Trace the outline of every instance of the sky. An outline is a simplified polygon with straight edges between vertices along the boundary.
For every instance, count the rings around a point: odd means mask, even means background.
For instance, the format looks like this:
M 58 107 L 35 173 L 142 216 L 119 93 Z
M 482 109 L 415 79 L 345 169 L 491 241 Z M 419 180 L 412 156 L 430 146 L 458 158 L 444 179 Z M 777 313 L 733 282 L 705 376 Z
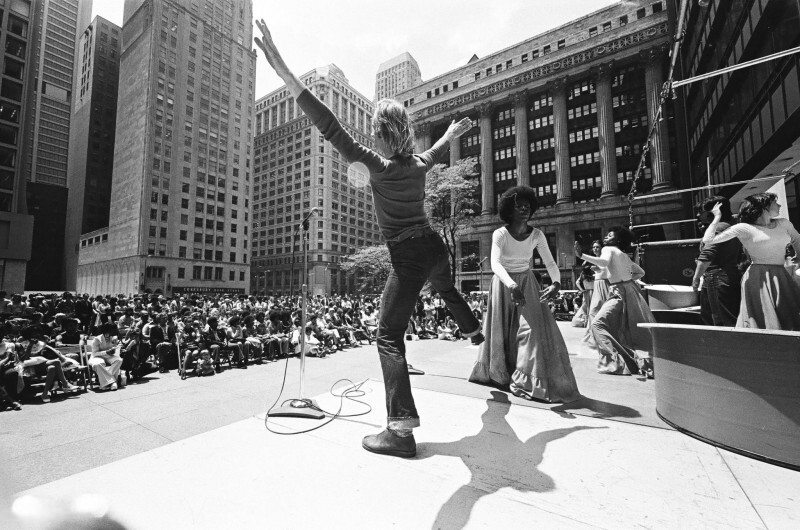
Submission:
M 253 0 L 254 17 L 264 19 L 287 64 L 299 76 L 317 67 L 333 63 L 341 68 L 353 88 L 370 100 L 374 94 L 375 75 L 380 64 L 406 51 L 417 60 L 424 81 L 464 65 L 473 54 L 481 58 L 617 2 L 608 0 L 403 0 L 399 2 L 380 0 Z M 260 51 L 257 63 L 255 100 L 284 85 L 282 81 L 269 67 Z M 124 0 L 93 0 L 93 12 L 121 26 Z M 254 25 L 254 36 L 261 34 Z

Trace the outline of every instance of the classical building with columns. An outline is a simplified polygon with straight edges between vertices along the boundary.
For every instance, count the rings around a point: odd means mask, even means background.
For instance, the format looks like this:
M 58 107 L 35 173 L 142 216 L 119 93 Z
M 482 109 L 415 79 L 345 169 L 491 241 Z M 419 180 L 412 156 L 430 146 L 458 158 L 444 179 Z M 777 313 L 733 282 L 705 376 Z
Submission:
M 481 214 L 474 229 L 461 239 L 457 257 L 476 254 L 482 258 L 490 255 L 491 233 L 501 225 L 495 211 L 499 195 L 517 184 L 531 185 L 537 192 L 540 206 L 531 223 L 545 232 L 552 252 L 562 271 L 562 289 L 574 288 L 578 264 L 571 250 L 576 239 L 587 245 L 614 225 L 630 225 L 627 195 L 631 187 L 665 79 L 674 18 L 665 2 L 636 0 L 616 4 L 445 73 L 397 95 L 415 118 L 419 151 L 428 147 L 443 133 L 453 118 L 472 117 L 475 127 L 451 145 L 449 163 L 468 157 L 478 157 L 480 168 Z M 653 137 L 645 168 L 637 186 L 637 194 L 648 194 L 654 197 L 633 202 L 633 225 L 650 240 L 680 238 L 680 223 L 668 224 L 686 217 L 684 205 L 678 195 L 658 195 L 663 191 L 682 185 L 674 143 L 675 122 L 673 104 L 670 99 Z M 487 290 L 492 275 L 487 263 L 481 269 L 459 271 L 461 290 Z M 544 272 L 542 261 L 535 256 L 534 267 Z

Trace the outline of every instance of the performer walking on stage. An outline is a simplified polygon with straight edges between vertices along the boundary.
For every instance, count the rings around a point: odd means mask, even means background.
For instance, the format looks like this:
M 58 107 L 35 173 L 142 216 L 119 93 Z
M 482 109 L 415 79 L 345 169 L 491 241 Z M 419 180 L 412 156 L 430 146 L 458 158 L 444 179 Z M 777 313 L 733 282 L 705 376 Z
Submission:
M 633 234 L 623 227 L 617 226 L 610 229 L 604 241 L 604 246 L 599 256 L 589 256 L 582 253 L 582 246 L 576 241 L 574 245 L 576 255 L 583 260 L 608 270 L 609 293 L 607 298 L 591 321 L 589 331 L 599 352 L 598 372 L 602 373 L 626 375 L 644 372 L 648 377 L 652 377 L 651 338 L 648 330 L 638 328 L 637 323 L 653 323 L 655 320 L 638 287 L 634 282 L 644 276 L 644 270 L 632 261 L 627 254 L 633 241 Z
M 394 100 L 384 99 L 376 104 L 372 124 L 376 150 L 369 149 L 354 140 L 340 124 L 333 113 L 309 91 L 287 66 L 276 47 L 265 22 L 255 21 L 263 36 L 255 39 L 270 65 L 283 80 L 297 103 L 320 132 L 349 163 L 362 163 L 368 171 L 378 223 L 387 244 L 393 269 L 384 288 L 377 334 L 377 346 L 385 384 L 388 428 L 379 434 L 365 437 L 361 444 L 367 451 L 401 457 L 412 457 L 417 453 L 412 431 L 420 422 L 412 394 L 405 352 L 404 334 L 420 291 L 428 279 L 447 305 L 465 336 L 477 344 L 483 341 L 478 321 L 454 285 L 449 272 L 449 255 L 441 238 L 430 226 L 424 208 L 425 184 L 426 173 L 447 150 L 451 140 L 455 140 L 473 126 L 468 118 L 451 124 L 443 136 L 427 152 L 413 155 L 414 136 L 409 116 L 402 104 Z
M 490 262 L 494 275 L 490 285 L 489 300 L 483 331 L 486 340 L 480 348 L 478 358 L 468 380 L 472 382 L 509 388 L 515 396 L 552 402 L 570 402 L 580 398 L 565 342 L 546 301 L 560 290 L 560 272 L 550 252 L 545 235 L 539 230 L 527 224 L 538 206 L 534 190 L 526 185 L 508 189 L 501 197 L 498 205 L 499 215 L 505 225 L 493 232 Z M 541 292 L 530 265 L 534 250 L 538 250 L 553 284 Z

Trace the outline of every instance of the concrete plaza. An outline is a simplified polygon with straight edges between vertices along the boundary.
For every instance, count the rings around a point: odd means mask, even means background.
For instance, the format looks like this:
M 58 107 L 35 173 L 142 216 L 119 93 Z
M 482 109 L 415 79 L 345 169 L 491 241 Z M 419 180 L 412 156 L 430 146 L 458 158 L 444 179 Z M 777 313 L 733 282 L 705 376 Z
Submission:
M 0 413 L 1 484 L 12 495 L 32 495 L 55 507 L 88 493 L 101 494 L 116 517 L 131 528 L 345 528 L 489 528 L 517 526 L 624 528 L 796 528 L 800 526 L 800 473 L 759 462 L 704 444 L 669 428 L 655 414 L 654 382 L 635 377 L 601 376 L 594 371 L 595 356 L 579 343 L 583 331 L 559 322 L 567 343 L 583 400 L 567 406 L 531 402 L 465 381 L 478 350 L 467 342 L 420 341 L 408 343 L 408 359 L 427 374 L 411 377 L 423 425 L 415 432 L 419 455 L 409 460 L 373 455 L 360 448 L 361 437 L 379 431 L 385 423 L 383 387 L 374 345 L 307 360 L 304 396 L 316 398 L 324 410 L 337 411 L 341 402 L 328 391 L 342 377 L 359 384 L 364 396 L 342 403 L 342 415 L 366 414 L 337 419 L 312 432 L 295 435 L 277 435 L 266 428 L 264 413 L 277 398 L 286 365 L 283 361 L 181 382 L 176 373 L 157 374 L 117 392 L 81 394 L 46 405 L 27 404 L 21 412 Z M 324 421 L 269 418 L 270 430 L 287 433 L 323 425 Z M 284 398 L 298 397 L 298 360 L 289 360 Z

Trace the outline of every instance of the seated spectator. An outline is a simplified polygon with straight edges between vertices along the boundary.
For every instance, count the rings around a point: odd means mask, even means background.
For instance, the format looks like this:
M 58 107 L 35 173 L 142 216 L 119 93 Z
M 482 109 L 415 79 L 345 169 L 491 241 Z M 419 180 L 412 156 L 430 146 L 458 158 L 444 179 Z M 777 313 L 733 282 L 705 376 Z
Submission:
M 0 406 L 2 409 L 9 408 L 13 410 L 21 410 L 21 405 L 18 400 L 18 396 L 19 374 L 15 368 L 16 358 L 14 350 L 14 343 L 3 340 L 0 343 Z
M 248 315 L 243 320 L 244 324 L 242 331 L 244 338 L 244 343 L 243 343 L 245 359 L 255 359 L 256 364 L 262 364 L 263 353 L 266 346 L 259 334 L 256 328 L 254 315 Z
M 21 340 L 16 346 L 16 356 L 17 360 L 15 368 L 22 377 L 46 376 L 45 387 L 41 395 L 42 401 L 46 403 L 50 401 L 50 392 L 55 384 L 58 381 L 63 391 L 68 392 L 78 391 L 78 387 L 74 386 L 68 382 L 64 374 L 65 369 L 69 370 L 80 366 L 78 362 L 65 356 L 42 341 L 37 328 L 28 325 L 21 332 Z M 24 380 L 20 379 L 18 389 L 21 393 Z
M 226 346 L 224 331 L 218 328 L 218 318 L 212 316 L 207 319 L 206 324 L 201 335 L 201 347 L 209 351 L 210 356 L 213 360 L 215 372 L 219 373 L 222 371 L 219 360 L 220 353 L 220 349 Z
M 174 326 L 168 323 L 168 319 L 167 315 L 162 313 L 156 319 L 157 325 L 150 328 L 150 344 L 151 352 L 155 352 L 157 356 L 159 368 L 159 373 L 168 373 L 168 357 L 177 353 L 175 348 L 176 340 L 176 330 Z
M 326 355 L 319 340 L 314 335 L 312 327 L 310 325 L 306 325 L 305 332 L 304 350 L 306 355 L 315 357 L 324 358 Z M 291 341 L 292 344 L 295 348 L 295 353 L 300 354 L 301 350 L 299 328 L 294 330 Z
M 269 321 L 266 327 L 270 337 L 278 340 L 280 351 L 276 350 L 276 353 L 284 357 L 289 356 L 290 342 L 289 336 L 285 333 L 281 319 L 281 314 L 277 311 L 272 311 L 269 315 Z
M 69 345 L 76 345 L 81 343 L 82 335 L 79 328 L 79 320 L 67 317 L 61 320 L 61 332 L 56 337 L 56 346 Z
M 121 370 L 123 359 L 118 353 L 119 342 L 116 336 L 116 327 L 111 321 L 100 325 L 100 330 L 101 334 L 96 336 L 92 341 L 91 348 L 91 357 L 89 360 L 89 364 L 94 370 L 97 375 L 100 390 L 110 390 L 114 391 L 118 389 L 118 379 L 121 386 L 124 387 L 126 382 L 125 376 L 121 376 Z
M 376 315 L 373 311 L 373 307 L 370 305 L 366 305 L 361 317 L 361 322 L 364 328 L 370 337 L 374 338 L 376 334 L 378 326 L 378 323 Z
M 241 325 L 241 320 L 239 316 L 234 316 L 228 321 L 226 331 L 227 345 L 233 353 L 234 358 L 237 362 L 236 366 L 243 369 L 247 369 L 247 359 L 244 346 L 245 339 Z

